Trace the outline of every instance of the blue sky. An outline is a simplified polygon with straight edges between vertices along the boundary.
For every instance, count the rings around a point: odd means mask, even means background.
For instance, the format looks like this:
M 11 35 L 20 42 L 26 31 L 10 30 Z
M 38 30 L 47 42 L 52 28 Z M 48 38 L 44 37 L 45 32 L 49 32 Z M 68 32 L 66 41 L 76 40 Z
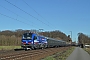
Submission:
M 72 37 L 73 41 L 77 40 L 77 33 L 81 32 L 87 35 L 90 35 L 90 27 L 89 29 L 90 23 L 90 0 L 0 0 L 0 28 L 1 32 L 3 30 L 8 30 L 25 29 L 36 29 L 36 30 L 40 29 L 44 29 L 44 31 L 48 31 L 59 30 L 63 32 L 67 35 L 71 34 L 70 30 L 71 32 L 72 30 Z

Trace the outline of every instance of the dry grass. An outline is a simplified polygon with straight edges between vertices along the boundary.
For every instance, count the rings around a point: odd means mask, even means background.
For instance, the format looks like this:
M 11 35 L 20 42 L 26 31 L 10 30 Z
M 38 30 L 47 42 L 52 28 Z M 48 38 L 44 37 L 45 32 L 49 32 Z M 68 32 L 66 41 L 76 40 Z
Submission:
M 90 54 L 90 48 L 85 48 L 84 50 Z
M 0 50 L 10 50 L 18 48 L 21 48 L 21 46 L 0 46 Z
M 44 59 L 41 60 L 66 60 L 67 57 L 73 52 L 74 48 L 75 47 L 70 47 L 69 49 L 55 54 L 51 56 L 47 57 Z

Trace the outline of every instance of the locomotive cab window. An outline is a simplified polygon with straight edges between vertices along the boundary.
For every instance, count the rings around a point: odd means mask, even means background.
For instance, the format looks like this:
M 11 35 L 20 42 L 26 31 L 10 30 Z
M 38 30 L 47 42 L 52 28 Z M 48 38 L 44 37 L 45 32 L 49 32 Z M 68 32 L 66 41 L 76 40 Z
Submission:
M 37 38 L 37 36 L 34 36 L 34 40 L 38 39 Z
M 32 33 L 26 33 L 24 34 L 23 35 L 23 39 L 32 39 Z

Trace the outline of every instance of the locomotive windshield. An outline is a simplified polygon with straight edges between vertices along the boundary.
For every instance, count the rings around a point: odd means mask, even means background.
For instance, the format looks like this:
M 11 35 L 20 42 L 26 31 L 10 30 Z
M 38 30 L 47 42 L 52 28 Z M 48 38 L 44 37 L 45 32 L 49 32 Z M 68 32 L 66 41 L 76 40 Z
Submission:
M 24 34 L 23 35 L 23 39 L 32 39 L 32 33 L 26 33 Z

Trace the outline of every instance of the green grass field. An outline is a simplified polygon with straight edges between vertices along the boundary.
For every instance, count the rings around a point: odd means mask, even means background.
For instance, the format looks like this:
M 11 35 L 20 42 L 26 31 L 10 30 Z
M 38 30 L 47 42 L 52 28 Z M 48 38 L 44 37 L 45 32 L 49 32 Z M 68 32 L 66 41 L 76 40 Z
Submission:
M 10 50 L 18 48 L 21 48 L 21 46 L 0 46 L 0 50 Z

